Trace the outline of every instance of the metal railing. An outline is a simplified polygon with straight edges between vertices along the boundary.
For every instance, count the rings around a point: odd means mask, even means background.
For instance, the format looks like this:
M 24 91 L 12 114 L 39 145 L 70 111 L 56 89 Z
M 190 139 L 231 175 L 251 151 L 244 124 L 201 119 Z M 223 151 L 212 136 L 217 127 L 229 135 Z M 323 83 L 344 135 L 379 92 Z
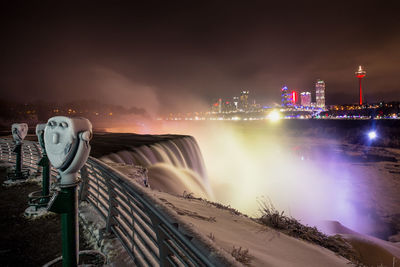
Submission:
M 38 161 L 42 156 L 41 147 L 37 143 L 29 141 L 24 141 L 22 148 L 22 159 L 24 168 L 29 169 L 31 173 L 33 172 L 37 172 L 39 169 L 37 165 Z M 1 138 L 0 141 L 0 160 L 11 162 L 15 163 L 16 159 L 16 155 L 13 151 L 15 146 L 11 139 Z
M 169 218 L 168 214 L 162 211 L 158 203 L 151 198 L 144 188 L 96 158 L 90 157 L 80 172 L 82 182 L 80 188 L 79 195 L 80 201 L 87 201 L 94 206 L 98 213 L 106 222 L 106 231 L 115 235 L 120 241 L 134 262 L 140 266 L 219 266 L 223 265 L 214 254 L 209 252 L 202 243 L 189 236 L 179 227 L 179 223 Z M 23 150 L 23 165 L 33 171 L 38 172 L 37 163 L 41 156 L 41 148 L 36 142 L 24 141 Z M 12 151 L 14 146 L 11 139 L 0 139 L 0 159 L 4 161 L 15 162 L 15 157 Z M 54 179 L 57 173 L 53 168 L 51 173 Z

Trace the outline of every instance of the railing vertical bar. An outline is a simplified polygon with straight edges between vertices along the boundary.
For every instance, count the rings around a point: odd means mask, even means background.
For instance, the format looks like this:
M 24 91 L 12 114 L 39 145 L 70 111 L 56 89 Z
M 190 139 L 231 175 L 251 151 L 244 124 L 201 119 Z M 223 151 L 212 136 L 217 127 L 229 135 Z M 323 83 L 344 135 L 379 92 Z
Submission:
M 149 235 L 149 239 L 150 237 L 153 243 L 157 243 L 155 239 L 155 233 L 153 233 L 153 234 L 149 232 L 146 228 L 145 223 L 146 225 L 146 222 L 142 223 L 140 220 L 136 219 L 137 224 L 141 229 L 144 232 L 148 235 Z M 129 213 L 129 211 L 122 205 L 120 205 L 119 208 L 120 208 L 127 213 Z
M 136 255 L 135 257 L 134 253 L 120 236 L 120 234 L 117 229 L 117 228 L 112 227 L 114 228 L 111 229 L 114 235 L 118 237 L 121 243 L 125 249 L 128 253 L 132 260 L 136 263 L 137 263 L 136 259 Z M 138 265 L 141 266 L 143 265 Z
M 144 240 L 142 236 L 139 234 L 136 235 L 144 245 L 145 247 L 152 255 L 156 260 L 159 260 L 159 257 L 158 252 L 154 251 L 154 247 L 153 249 L 148 242 Z M 136 229 L 134 223 L 133 225 L 129 225 L 129 222 L 127 218 L 121 213 L 119 213 L 117 218 L 121 218 L 128 226 L 132 232 L 134 232 L 138 233 Z M 152 241 L 151 239 L 150 241 Z
M 166 241 L 168 240 L 163 240 L 163 242 L 169 249 L 171 251 L 175 253 L 174 256 L 177 257 L 184 266 L 187 267 L 189 266 L 184 259 L 180 256 L 178 251 L 172 246 Z
M 153 266 L 152 265 L 149 261 L 140 247 L 134 239 L 132 235 L 132 239 L 126 229 L 119 224 L 118 228 L 125 236 L 137 249 L 140 252 L 141 256 L 146 262 L 149 266 Z
M 173 237 L 165 228 L 165 224 L 160 224 L 158 228 L 162 231 L 169 240 L 174 243 L 174 245 L 178 247 L 178 248 L 189 260 L 195 264 L 198 264 L 192 257 L 186 249 L 182 248 L 181 244 L 178 243 L 176 238 Z M 180 239 L 179 241 L 181 241 Z
M 178 266 L 170 257 L 169 255 L 167 258 L 167 260 L 171 265 L 175 267 L 175 266 L 178 267 Z

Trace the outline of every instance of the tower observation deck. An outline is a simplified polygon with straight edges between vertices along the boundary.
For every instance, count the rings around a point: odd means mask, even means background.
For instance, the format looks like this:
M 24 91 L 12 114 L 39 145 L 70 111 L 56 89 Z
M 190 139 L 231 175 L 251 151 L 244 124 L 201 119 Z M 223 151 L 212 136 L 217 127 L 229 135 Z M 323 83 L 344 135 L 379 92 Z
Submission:
M 363 79 L 366 75 L 366 71 L 362 69 L 362 66 L 360 65 L 358 70 L 359 71 L 355 72 L 356 77 L 359 79 L 359 104 L 361 105 L 363 104 L 362 85 L 362 77 Z

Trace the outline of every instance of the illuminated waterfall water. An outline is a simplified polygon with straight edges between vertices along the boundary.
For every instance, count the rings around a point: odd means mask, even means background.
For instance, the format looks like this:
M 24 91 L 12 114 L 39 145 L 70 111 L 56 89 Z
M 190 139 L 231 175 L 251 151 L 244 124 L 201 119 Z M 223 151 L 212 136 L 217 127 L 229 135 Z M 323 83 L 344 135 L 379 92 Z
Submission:
M 147 168 L 148 172 L 149 185 L 153 189 L 162 191 L 178 195 L 182 195 L 185 190 L 188 193 L 193 193 L 197 196 L 209 199 L 213 199 L 213 194 L 209 184 L 208 178 L 203 159 L 198 145 L 195 139 L 189 135 L 181 138 L 177 138 L 166 141 L 159 142 L 151 145 L 143 145 L 130 150 L 119 151 L 102 157 L 101 159 L 106 162 L 122 163 L 132 165 L 139 165 Z
M 139 165 L 147 168 L 151 188 L 181 196 L 184 191 L 233 207 L 251 216 L 259 216 L 257 201 L 271 201 L 277 209 L 310 225 L 323 226 L 322 220 L 337 221 L 356 231 L 369 234 L 374 232 L 378 221 L 373 214 L 375 207 L 370 194 L 370 187 L 374 185 L 365 181 L 374 181 L 375 173 L 367 173 L 371 168 L 365 168 L 362 161 L 348 161 L 349 158 L 362 158 L 364 151 L 353 151 L 350 145 L 345 153 L 339 140 L 321 140 L 313 138 L 297 138 L 287 135 L 284 130 L 264 127 L 257 124 L 226 124 L 208 122 L 204 124 L 172 124 L 164 129 L 154 131 L 153 134 L 168 133 L 182 134 L 185 136 L 154 142 L 150 145 L 127 148 L 132 144 L 119 136 L 115 140 L 126 145 L 106 156 L 100 157 L 105 161 Z M 200 142 L 201 153 L 196 141 Z M 135 135 L 131 138 L 141 139 Z

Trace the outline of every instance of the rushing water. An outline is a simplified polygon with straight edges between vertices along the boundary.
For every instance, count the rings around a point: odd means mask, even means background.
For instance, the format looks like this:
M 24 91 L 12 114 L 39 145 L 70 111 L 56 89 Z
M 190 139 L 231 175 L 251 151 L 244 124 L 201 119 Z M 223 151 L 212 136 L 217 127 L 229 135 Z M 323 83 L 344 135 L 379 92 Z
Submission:
M 213 199 L 213 194 L 209 184 L 208 178 L 204 163 L 203 158 L 196 140 L 192 137 L 182 137 L 157 143 L 150 145 L 144 145 L 131 150 L 124 150 L 101 157 L 102 161 L 108 161 L 142 166 L 147 168 L 149 181 L 151 188 L 180 195 L 185 191 L 188 193 L 193 193 L 198 196 Z
M 366 204 L 370 198 L 369 185 L 364 182 L 365 175 L 375 175 L 362 172 L 362 167 L 351 165 L 343 151 L 339 149 L 342 145 L 339 140 L 332 139 L 328 141 L 312 137 L 298 137 L 286 134 L 285 129 L 271 125 L 264 127 L 259 124 L 240 124 L 218 122 L 188 123 L 168 124 L 152 133 L 169 133 L 191 135 L 196 138 L 186 137 L 137 148 L 131 151 L 122 151 L 106 156 L 105 160 L 141 165 L 149 169 L 149 182 L 152 188 L 181 195 L 185 191 L 229 205 L 252 216 L 258 216 L 258 201 L 271 201 L 276 208 L 308 224 L 317 225 L 323 220 L 335 220 L 359 232 L 370 233 L 371 223 L 369 204 Z

